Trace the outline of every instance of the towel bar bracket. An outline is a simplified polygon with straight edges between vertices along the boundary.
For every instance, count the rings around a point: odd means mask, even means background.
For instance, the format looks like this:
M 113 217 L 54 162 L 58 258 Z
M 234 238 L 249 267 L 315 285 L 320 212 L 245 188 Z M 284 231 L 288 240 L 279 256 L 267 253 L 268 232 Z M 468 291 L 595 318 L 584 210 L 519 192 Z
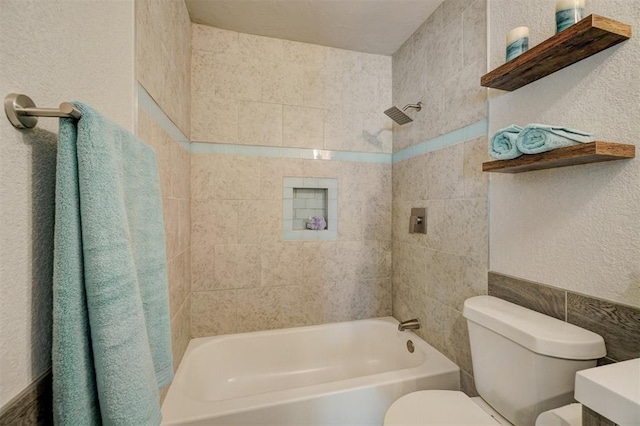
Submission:
M 78 119 L 82 116 L 82 113 L 70 103 L 64 102 L 60 104 L 59 108 L 38 108 L 30 97 L 20 94 L 11 93 L 5 97 L 4 106 L 7 117 L 13 126 L 19 129 L 27 129 L 35 127 L 38 121 L 37 117 L 66 117 Z

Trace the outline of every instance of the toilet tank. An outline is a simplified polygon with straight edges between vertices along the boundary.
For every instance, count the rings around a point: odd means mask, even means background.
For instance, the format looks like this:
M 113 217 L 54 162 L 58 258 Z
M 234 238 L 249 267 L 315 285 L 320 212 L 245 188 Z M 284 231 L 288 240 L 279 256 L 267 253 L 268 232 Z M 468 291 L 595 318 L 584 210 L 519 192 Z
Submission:
M 580 370 L 595 367 L 597 359 L 606 355 L 605 345 L 602 336 L 565 322 L 491 296 L 478 296 L 465 300 L 463 314 L 467 321 L 469 333 L 476 389 L 481 397 L 510 422 L 519 426 L 534 425 L 537 415 L 543 412 L 573 402 L 575 373 Z

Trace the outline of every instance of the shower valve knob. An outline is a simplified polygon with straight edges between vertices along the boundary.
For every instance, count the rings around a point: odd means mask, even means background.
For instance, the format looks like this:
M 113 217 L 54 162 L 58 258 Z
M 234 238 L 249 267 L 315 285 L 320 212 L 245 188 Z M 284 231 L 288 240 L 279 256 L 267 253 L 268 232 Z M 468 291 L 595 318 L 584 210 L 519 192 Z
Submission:
M 426 234 L 426 225 L 425 221 L 426 213 L 426 208 L 412 208 L 411 212 L 409 228 L 409 233 L 414 234 L 412 233 L 417 233 Z

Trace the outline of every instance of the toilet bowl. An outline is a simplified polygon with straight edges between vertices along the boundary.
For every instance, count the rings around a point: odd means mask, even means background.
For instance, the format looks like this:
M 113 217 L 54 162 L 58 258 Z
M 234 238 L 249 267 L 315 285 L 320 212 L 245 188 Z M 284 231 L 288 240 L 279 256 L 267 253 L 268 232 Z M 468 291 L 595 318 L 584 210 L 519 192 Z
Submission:
M 471 398 L 462 392 L 456 391 L 429 390 L 414 392 L 404 396 L 395 401 L 386 412 L 384 420 L 384 426 L 412 426 L 428 424 L 439 425 L 511 426 L 511 424 L 490 407 L 480 398 Z
M 401 397 L 391 405 L 385 416 L 384 426 L 433 425 L 571 426 L 581 424 L 580 405 L 563 407 L 572 403 L 575 375 L 577 371 L 595 366 L 596 360 L 606 354 L 604 342 L 601 336 L 573 325 L 491 296 L 478 296 L 465 300 L 463 313 L 468 325 L 475 384 L 480 397 L 471 398 L 461 392 L 432 390 L 415 392 Z
M 410 393 L 400 398 L 391 405 L 384 418 L 384 426 L 409 426 L 424 425 L 425 419 L 429 419 L 430 424 L 446 425 L 513 426 L 510 422 L 502 416 L 479 397 L 469 397 L 460 391 L 429 390 Z M 544 412 L 537 417 L 535 426 L 582 426 L 582 404 L 574 403 Z

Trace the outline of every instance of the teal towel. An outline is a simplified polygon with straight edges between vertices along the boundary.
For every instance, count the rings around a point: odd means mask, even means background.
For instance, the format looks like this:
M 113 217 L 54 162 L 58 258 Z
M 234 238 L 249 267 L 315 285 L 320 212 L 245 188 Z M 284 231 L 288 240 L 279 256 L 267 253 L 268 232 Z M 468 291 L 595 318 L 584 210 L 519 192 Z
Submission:
M 518 136 L 517 141 L 517 147 L 522 153 L 529 154 L 536 154 L 560 148 L 594 141 L 592 134 L 564 127 L 539 124 L 528 124 L 525 128 Z
M 164 229 L 157 161 L 153 150 L 129 133 L 84 104 L 73 103 L 84 114 L 78 122 L 64 118 L 60 120 L 57 163 L 54 256 L 53 346 L 52 351 L 54 417 L 56 425 L 158 425 L 161 421 L 159 389 L 170 382 L 173 376 Z
M 496 132 L 491 139 L 489 145 L 489 155 L 495 159 L 502 160 L 515 159 L 523 154 L 517 149 L 516 141 L 518 134 L 522 131 L 522 127 L 515 125 L 511 125 Z

